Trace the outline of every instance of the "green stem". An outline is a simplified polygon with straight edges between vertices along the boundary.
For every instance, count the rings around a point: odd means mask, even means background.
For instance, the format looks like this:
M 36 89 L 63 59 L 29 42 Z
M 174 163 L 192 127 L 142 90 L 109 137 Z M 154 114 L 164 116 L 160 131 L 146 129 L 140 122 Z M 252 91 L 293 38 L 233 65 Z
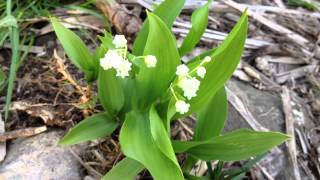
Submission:
M 222 170 L 223 170 L 224 162 L 223 161 L 219 161 L 212 175 L 213 177 L 213 179 L 217 179 L 217 180 L 222 178 L 223 173 Z
M 210 177 L 213 177 L 214 173 L 212 167 L 211 161 L 207 161 L 206 164 L 207 164 L 208 172 Z
M 172 87 L 173 86 L 170 86 L 170 90 L 172 94 L 176 101 L 178 101 L 179 100 L 174 91 Z
M 11 5 L 12 7 L 11 3 L 12 5 L 11 0 L 7 0 L 6 3 L 6 12 L 8 16 L 11 15 Z
M 12 51 L 12 53 L 10 69 L 8 84 L 7 94 L 6 95 L 5 114 L 5 120 L 7 120 L 9 114 L 9 110 L 11 105 L 11 100 L 13 91 L 14 83 L 16 76 L 17 69 L 19 62 L 19 32 L 17 27 L 13 26 L 11 27 L 9 27 L 9 33 Z M 11 0 L 7 0 L 6 5 L 6 10 L 7 16 L 11 16 L 12 15 L 11 12 L 12 4 Z

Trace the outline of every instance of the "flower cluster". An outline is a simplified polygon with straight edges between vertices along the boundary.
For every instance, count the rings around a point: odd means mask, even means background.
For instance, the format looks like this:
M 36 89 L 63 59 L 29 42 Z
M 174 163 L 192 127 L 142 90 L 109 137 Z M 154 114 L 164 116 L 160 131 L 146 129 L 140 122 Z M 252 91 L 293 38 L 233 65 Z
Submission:
M 203 60 L 199 65 L 192 70 L 190 71 L 191 70 L 187 66 L 183 64 L 178 66 L 176 72 L 177 77 L 178 75 L 178 81 L 177 85 L 183 92 L 183 96 L 188 100 L 190 100 L 197 95 L 197 91 L 198 91 L 200 86 L 200 82 L 197 78 L 197 77 L 192 77 L 192 73 L 196 72 L 196 76 L 198 76 L 200 78 L 204 78 L 206 73 L 206 69 L 203 65 L 211 61 L 211 57 L 207 56 Z M 181 114 L 183 114 L 189 111 L 190 106 L 191 105 L 186 102 L 180 99 L 179 100 L 175 94 L 174 95 L 176 101 L 175 105 L 176 111 L 180 113 Z M 171 92 L 174 93 L 173 89 Z
M 123 35 L 116 35 L 114 38 L 113 43 L 116 48 L 117 49 L 112 49 L 108 50 L 104 57 L 100 59 L 100 64 L 104 70 L 107 70 L 112 68 L 116 70 L 116 76 L 118 76 L 124 78 L 128 76 L 131 69 L 132 63 L 128 60 L 126 59 L 127 53 L 126 55 L 127 49 L 127 41 Z
M 108 50 L 104 57 L 100 59 L 100 64 L 104 70 L 112 69 L 112 68 L 116 70 L 116 76 L 124 78 L 129 76 L 129 73 L 131 70 L 132 63 L 127 59 L 127 50 L 128 52 L 127 45 L 127 41 L 124 35 L 116 35 L 113 40 L 112 42 L 116 49 L 112 49 Z M 137 58 L 144 58 L 145 63 L 148 68 L 152 68 L 156 67 L 157 60 L 155 56 L 151 55 L 146 55 L 148 56 L 144 56 L 134 57 Z

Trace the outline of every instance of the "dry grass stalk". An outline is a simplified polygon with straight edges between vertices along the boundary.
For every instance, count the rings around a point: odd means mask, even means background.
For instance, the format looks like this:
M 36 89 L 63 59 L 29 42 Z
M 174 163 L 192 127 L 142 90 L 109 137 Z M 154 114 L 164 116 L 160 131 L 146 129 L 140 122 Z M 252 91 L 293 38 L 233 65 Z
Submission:
M 46 126 L 42 126 L 40 127 L 30 128 L 14 130 L 14 131 L 5 132 L 1 134 L 0 135 L 0 142 L 5 142 L 7 140 L 14 139 L 20 137 L 27 137 L 42 133 L 43 132 L 47 130 L 47 128 Z
M 57 71 L 63 75 L 63 77 L 75 87 L 81 95 L 80 101 L 79 104 L 83 104 L 91 100 L 90 96 L 91 98 L 90 88 L 89 86 L 85 87 L 80 86 L 72 77 L 68 71 L 64 63 L 66 62 L 57 54 L 56 50 L 54 50 L 54 55 L 53 55 L 56 60 L 58 66 Z M 84 115 L 86 116 L 90 113 L 89 112 L 88 110 L 83 110 Z
M 294 118 L 292 113 L 291 100 L 290 92 L 288 88 L 284 86 L 282 87 L 283 91 L 281 95 L 283 104 L 283 108 L 285 116 L 286 126 L 286 131 L 289 136 L 291 136 L 291 139 L 286 142 L 288 149 L 289 155 L 290 157 L 289 158 L 293 166 L 293 173 L 296 179 L 297 180 L 301 180 L 299 168 L 297 160 L 297 154 L 295 137 L 294 128 Z
M 262 24 L 263 24 L 269 28 L 270 29 L 276 32 L 286 36 L 293 42 L 295 42 L 301 46 L 302 47 L 306 47 L 306 45 L 310 43 L 307 39 L 300 35 L 290 30 L 285 27 L 274 22 L 255 12 L 248 9 L 248 15 Z M 237 10 L 242 12 L 246 9 L 244 7 L 237 3 L 231 0 L 225 0 L 224 3 Z

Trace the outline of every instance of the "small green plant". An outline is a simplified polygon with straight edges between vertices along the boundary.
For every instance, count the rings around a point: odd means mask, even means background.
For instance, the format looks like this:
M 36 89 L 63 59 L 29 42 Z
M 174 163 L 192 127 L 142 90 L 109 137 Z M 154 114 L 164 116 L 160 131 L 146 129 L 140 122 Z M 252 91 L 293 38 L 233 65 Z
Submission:
M 181 46 L 177 47 L 176 40 L 170 29 L 184 4 L 184 0 L 166 0 L 156 8 L 153 13 L 148 12 L 146 20 L 134 43 L 132 53 L 128 49 L 126 39 L 121 35 L 117 35 L 113 38 L 108 32 L 100 38 L 101 44 L 94 53 L 90 53 L 80 38 L 71 31 L 63 27 L 56 19 L 51 19 L 56 34 L 70 59 L 79 69 L 83 71 L 88 82 L 97 81 L 99 101 L 106 111 L 89 117 L 78 124 L 60 141 L 60 145 L 70 145 L 110 135 L 117 128 L 121 126 L 119 139 L 122 151 L 126 157 L 104 176 L 105 180 L 131 180 L 144 169 L 148 170 L 155 180 L 176 180 L 201 178 L 189 175 L 191 167 L 199 160 L 207 161 L 220 160 L 220 170 L 224 161 L 238 161 L 262 154 L 271 148 L 287 140 L 288 136 L 275 132 L 257 132 L 249 130 L 238 130 L 226 133 L 222 133 L 227 114 L 227 99 L 224 84 L 231 76 L 239 62 L 245 43 L 248 25 L 248 18 L 245 12 L 223 43 L 217 48 L 208 51 L 192 59 L 186 64 L 181 63 L 181 57 L 191 51 L 199 41 L 207 25 L 210 1 L 205 5 L 194 12 L 192 16 L 192 27 Z M 172 140 L 170 136 L 170 123 L 191 114 L 197 115 L 197 121 L 193 139 L 189 141 Z M 175 154 L 186 153 L 188 158 L 184 164 L 180 166 Z M 210 177 L 220 177 L 222 172 L 218 170 L 212 173 Z M 232 173 L 237 176 L 241 175 L 245 170 L 239 170 Z
M 19 37 L 19 33 L 18 24 L 16 19 L 12 14 L 12 4 L 11 0 L 7 0 L 6 3 L 6 13 L 5 17 L 0 20 L 0 35 L 3 37 L 0 37 L 0 45 L 1 47 L 3 43 L 7 37 L 8 35 L 10 40 L 12 50 L 10 70 L 8 81 L 8 86 L 7 90 L 5 108 L 4 106 L 5 114 L 5 120 L 9 119 L 8 118 L 10 105 L 11 105 L 11 100 L 14 86 L 14 82 L 16 78 L 16 73 L 17 71 L 20 58 L 19 45 L 20 38 Z

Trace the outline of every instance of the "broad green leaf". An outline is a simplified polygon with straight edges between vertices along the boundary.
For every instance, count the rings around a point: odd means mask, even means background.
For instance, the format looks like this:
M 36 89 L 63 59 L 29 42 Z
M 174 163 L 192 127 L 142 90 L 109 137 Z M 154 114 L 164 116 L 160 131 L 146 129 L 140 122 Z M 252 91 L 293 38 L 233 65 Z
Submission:
M 188 65 L 191 68 L 195 67 L 201 63 L 202 59 L 203 59 L 207 56 L 211 56 L 215 51 L 218 48 L 214 48 L 212 49 L 211 49 L 202 53 L 199 55 L 189 60 Z
M 288 136 L 280 133 L 274 132 L 259 132 L 248 130 L 239 130 L 232 132 L 224 134 L 225 135 L 218 136 L 206 141 L 190 141 L 186 142 L 180 141 L 175 141 L 173 144 L 176 153 L 186 152 L 200 159 L 208 161 L 211 160 L 234 161 L 242 160 L 250 157 L 259 155 L 280 144 L 287 140 L 288 140 Z
M 100 113 L 89 117 L 82 121 L 73 128 L 60 140 L 59 144 L 63 146 L 76 144 L 90 140 L 101 138 L 111 134 L 117 127 L 119 125 L 117 121 L 111 117 L 106 113 Z
M 166 0 L 158 6 L 153 12 L 156 15 L 167 25 L 168 29 L 172 29 L 171 28 L 176 18 L 180 13 L 184 5 L 185 1 L 186 0 Z M 134 43 L 133 50 L 133 54 L 136 55 L 142 55 L 144 50 L 148 35 L 149 31 L 149 25 L 148 18 L 144 23 Z
M 99 99 L 105 110 L 106 110 L 111 113 L 110 114 L 114 115 L 118 113 L 120 111 L 124 104 L 124 95 L 122 85 L 122 80 L 121 78 L 116 76 L 116 74 L 115 70 L 111 69 L 107 70 L 100 68 L 99 72 L 98 81 L 98 91 Z
M 85 45 L 83 41 L 73 32 L 70 30 L 66 28 L 54 18 L 52 18 L 51 21 L 55 32 L 64 49 L 66 53 L 69 57 L 72 62 L 81 70 L 85 73 L 87 80 L 92 80 L 96 78 L 94 77 L 93 76 L 94 72 L 93 71 L 95 70 L 94 65 L 93 58 L 88 49 Z
M 215 50 L 211 56 L 213 60 L 209 63 L 206 64 L 207 73 L 202 81 L 201 79 L 201 83 L 198 93 L 197 91 L 197 96 L 193 98 L 190 102 L 191 106 L 190 113 L 199 111 L 209 102 L 217 91 L 222 88 L 225 82 L 231 77 L 239 62 L 241 55 L 243 51 L 247 33 L 248 23 L 248 19 L 246 11 L 240 19 L 237 24 L 233 29 L 224 42 Z M 192 67 L 196 61 L 188 66 Z
M 144 169 L 144 166 L 142 164 L 135 160 L 129 158 L 125 158 L 118 163 L 117 163 L 115 167 L 114 167 L 104 176 L 103 176 L 101 180 L 134 180 L 137 175 Z
M 94 67 L 94 77 L 98 77 L 99 70 L 100 66 L 100 59 L 104 57 L 106 53 L 109 49 L 114 48 L 114 45 L 112 43 L 113 39 L 111 34 L 107 32 L 105 32 L 103 36 L 98 36 L 99 39 L 101 43 L 99 47 L 97 47 L 93 55 Z
M 210 139 L 214 137 L 219 136 L 224 127 L 225 121 L 227 117 L 227 112 L 228 106 L 226 93 L 224 87 L 219 90 L 211 100 L 208 105 L 205 106 L 198 114 L 195 131 L 194 138 L 194 140 L 199 141 L 209 140 Z M 184 169 L 191 169 L 197 161 L 196 157 L 188 156 L 185 164 Z
M 210 0 L 202 7 L 198 9 L 193 13 L 191 18 L 192 26 L 182 44 L 180 48 L 179 49 L 180 56 L 182 56 L 186 54 L 192 50 L 200 40 L 208 24 L 209 9 L 210 3 L 211 5 L 212 0 Z
M 184 180 L 183 176 L 179 166 L 177 166 L 176 162 L 169 158 L 171 156 L 169 151 L 167 154 L 162 153 L 168 148 L 159 149 L 159 145 L 166 144 L 167 141 L 162 139 L 161 142 L 154 142 L 160 138 L 156 134 L 152 135 L 151 130 L 149 117 L 149 113 L 141 113 L 133 111 L 128 113 L 125 120 L 120 133 L 120 142 L 123 152 L 126 156 L 139 162 L 145 167 L 147 168 L 155 180 Z M 158 129 L 157 132 L 153 132 L 158 134 Z M 156 139 L 153 138 L 154 135 Z
M 156 56 L 157 60 L 156 67 L 152 68 L 147 67 L 144 63 L 141 63 L 140 71 L 136 78 L 137 80 L 137 86 L 138 102 L 141 107 L 146 107 L 153 103 L 154 100 L 164 94 L 167 90 L 172 80 L 175 75 L 176 68 L 180 63 L 180 58 L 176 46 L 176 42 L 172 34 L 168 28 L 162 20 L 158 17 L 152 13 L 148 13 L 149 25 L 150 32 L 148 38 L 146 42 L 144 51 L 143 55 L 152 55 Z
M 150 125 L 151 133 L 155 143 L 162 152 L 165 155 L 175 163 L 179 168 L 179 165 L 176 159 L 176 157 L 173 149 L 171 143 L 169 135 L 168 135 L 164 125 L 155 108 L 152 106 L 150 110 L 149 118 L 150 120 Z
M 113 42 L 112 43 L 113 39 L 112 35 L 109 33 L 109 32 L 105 32 L 103 36 L 98 36 L 98 37 L 101 42 L 101 46 L 104 47 L 106 48 L 104 49 L 111 49 L 115 48 Z
M 194 138 L 196 140 L 207 140 L 220 135 L 220 134 L 223 129 L 227 116 L 227 112 L 228 106 L 226 93 L 224 87 L 218 91 L 205 108 L 198 113 Z

